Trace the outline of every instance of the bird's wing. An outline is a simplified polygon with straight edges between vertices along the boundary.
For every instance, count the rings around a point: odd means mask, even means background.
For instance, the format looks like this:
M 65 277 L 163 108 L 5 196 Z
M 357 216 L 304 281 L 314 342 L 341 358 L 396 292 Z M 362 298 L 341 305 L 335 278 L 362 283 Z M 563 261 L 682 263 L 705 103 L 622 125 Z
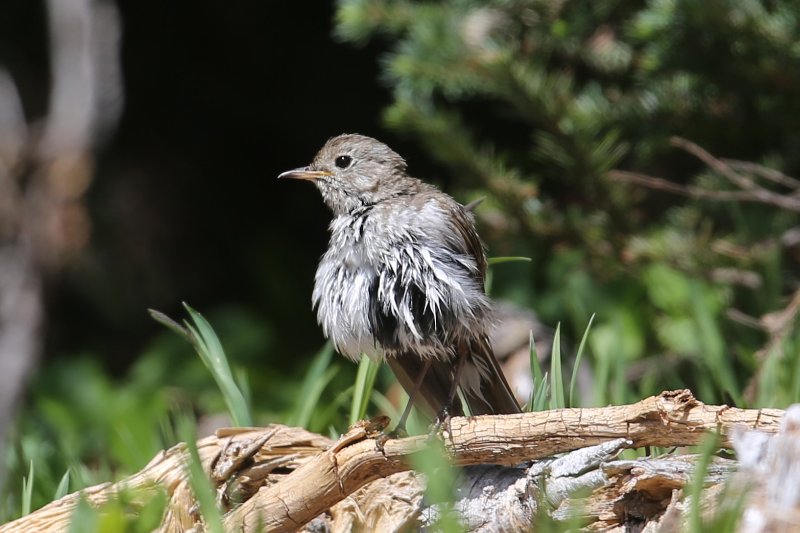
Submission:
M 488 338 L 484 337 L 473 339 L 465 349 L 468 351 L 466 365 L 459 384 L 465 401 L 468 406 L 471 415 L 496 414 L 513 414 L 521 411 L 512 391 L 495 356 Z
M 449 244 L 455 244 L 457 248 L 453 251 L 469 255 L 474 258 L 478 270 L 480 286 L 483 287 L 486 274 L 487 264 L 484 246 L 474 227 L 474 221 L 472 215 L 461 205 L 454 202 L 451 208 L 452 217 L 448 218 L 452 230 L 457 237 L 457 241 Z
M 471 214 L 449 197 L 437 197 L 438 210 L 427 212 L 439 215 L 428 219 L 410 237 L 427 243 L 424 249 L 429 261 L 444 270 L 450 269 L 450 282 L 443 284 L 440 278 L 431 277 L 430 281 L 436 290 L 407 281 L 404 290 L 378 291 L 401 299 L 389 302 L 391 309 L 404 312 L 399 316 L 386 313 L 380 299 L 376 299 L 375 323 L 387 324 L 394 319 L 392 332 L 397 332 L 397 324 L 407 315 L 406 322 L 425 338 L 421 345 L 429 344 L 432 336 L 444 343 L 458 342 L 458 346 L 450 346 L 456 356 L 463 359 L 464 368 L 459 385 L 472 414 L 499 414 L 520 412 L 517 404 L 493 354 L 484 329 L 489 327 L 489 320 L 475 326 L 471 339 L 452 339 L 449 334 L 457 328 L 462 318 L 448 311 L 453 303 L 441 291 L 453 283 L 469 284 L 470 278 L 475 281 L 475 289 L 483 291 L 487 265 L 483 245 L 475 229 Z M 454 377 L 455 362 L 451 359 L 434 358 L 418 392 L 419 405 L 428 416 L 436 416 L 447 403 Z M 408 351 L 411 346 L 405 345 L 393 337 L 381 340 L 384 346 L 393 348 L 394 354 L 386 358 L 388 363 L 404 388 L 410 393 L 425 364 L 422 354 Z M 384 287 L 397 287 L 403 276 L 392 264 L 386 264 L 378 277 Z M 464 410 L 457 395 L 450 410 L 450 414 L 459 414 Z M 484 299 L 473 292 L 471 297 L 483 303 L 471 302 L 476 306 L 485 304 Z M 461 287 L 450 296 L 465 298 Z M 412 246 L 405 249 L 413 255 L 418 248 Z
M 464 350 L 469 352 L 464 374 L 459 384 L 471 414 L 507 414 L 521 412 L 496 358 L 485 332 L 475 332 L 475 336 L 466 347 L 462 346 L 458 347 L 459 351 Z M 484 246 L 475 229 L 472 213 L 457 203 L 453 210 L 452 227 L 462 243 L 463 250 L 454 250 L 469 255 L 474 258 L 479 274 L 479 285 L 483 291 L 487 266 Z M 460 357 L 468 354 L 458 353 Z

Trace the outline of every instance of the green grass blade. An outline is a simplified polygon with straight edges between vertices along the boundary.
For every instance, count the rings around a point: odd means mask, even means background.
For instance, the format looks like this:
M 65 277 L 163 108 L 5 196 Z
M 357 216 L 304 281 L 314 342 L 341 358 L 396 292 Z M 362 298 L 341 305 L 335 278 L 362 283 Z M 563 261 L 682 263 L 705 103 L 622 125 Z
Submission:
M 252 406 L 252 392 L 249 383 L 247 369 L 240 367 L 235 369 L 234 381 L 238 387 L 245 402 L 245 405 L 248 406 L 248 411 L 250 411 L 249 406 Z
M 252 419 L 249 408 L 242 393 L 234 379 L 227 358 L 220 342 L 212 327 L 202 315 L 187 304 L 184 304 L 194 324 L 186 324 L 187 328 L 192 331 L 205 349 L 198 350 L 199 355 L 211 372 L 221 391 L 235 425 L 240 426 L 252 426 Z
M 69 492 L 70 476 L 70 472 L 69 467 L 65 472 L 60 481 L 54 494 L 54 500 L 57 500 L 64 496 Z
M 536 391 L 533 403 L 532 411 L 539 412 L 547 409 L 548 401 L 550 394 L 550 384 L 548 378 L 548 373 L 545 373 L 540 381 Z
M 23 477 L 22 489 L 21 508 L 22 516 L 25 516 L 31 513 L 33 487 L 34 481 L 34 463 L 32 459 L 30 463 L 28 476 Z
M 298 402 L 293 412 L 288 418 L 287 425 L 306 427 L 322 392 L 338 370 L 330 365 L 333 358 L 333 345 L 327 342 L 313 359 L 300 386 L 300 391 L 297 396 Z
M 341 435 L 341 427 L 337 427 L 343 424 L 343 418 L 340 413 L 349 406 L 352 400 L 354 385 L 350 386 L 338 392 L 335 396 L 332 401 L 327 402 L 314 411 L 313 422 L 314 420 L 314 428 L 333 428 L 334 432 L 331 438 L 336 439 Z
M 370 399 L 374 384 L 380 364 L 374 361 L 365 355 L 362 355 L 359 365 L 356 378 L 353 397 L 351 405 L 349 424 L 352 425 L 364 418 Z
M 188 467 L 189 475 L 189 481 L 200 511 L 205 523 L 205 530 L 214 533 L 224 533 L 221 515 L 216 503 L 215 492 L 209 479 L 203 468 L 196 445 L 196 429 L 193 421 L 188 415 L 178 421 L 180 438 L 185 442 L 189 455 Z
M 91 531 L 93 532 L 98 530 L 99 514 L 98 510 L 90 505 L 86 500 L 85 496 L 81 495 L 77 505 L 70 516 L 69 533 L 82 533 Z
M 688 520 L 688 531 L 692 533 L 704 533 L 704 528 L 702 516 L 701 500 L 706 478 L 710 464 L 717 449 L 719 449 L 721 440 L 719 434 L 714 433 L 706 436 L 700 447 L 698 460 L 695 465 L 695 471 L 686 489 L 687 499 L 691 502 Z
M 371 401 L 380 411 L 388 416 L 393 420 L 398 420 L 401 414 L 400 409 L 396 406 L 384 395 L 378 391 L 373 391 L 371 395 Z M 400 405 L 405 405 L 405 401 L 404 403 Z
M 249 407 L 244 395 L 234 379 L 225 353 L 213 329 L 203 316 L 184 302 L 185 307 L 189 314 L 193 324 L 186 322 L 182 326 L 162 313 L 154 310 L 149 310 L 150 315 L 157 321 L 186 339 L 192 345 L 211 374 L 220 389 L 234 425 L 239 426 L 252 426 L 252 417 Z
M 530 362 L 533 375 L 534 382 L 537 383 L 541 381 L 543 377 L 543 373 L 539 359 L 535 341 L 532 330 L 529 334 L 529 344 Z
M 532 330 L 529 333 L 529 349 L 530 363 L 533 385 L 533 394 L 529 400 L 527 407 L 527 411 L 536 411 L 535 407 L 537 404 L 536 400 L 540 395 L 543 382 L 543 373 L 539 359 L 535 341 Z
M 575 407 L 575 402 L 574 393 L 578 374 L 587 339 L 589 335 L 589 332 L 596 315 L 592 313 L 580 343 L 573 366 L 569 391 L 569 407 Z
M 319 404 L 319 399 L 325 389 L 333 378 L 339 372 L 339 367 L 329 367 L 317 382 L 314 383 L 307 397 L 302 400 L 301 408 L 298 414 L 297 426 L 302 427 L 308 427 L 312 416 Z
M 487 259 L 487 265 L 492 266 L 499 264 L 513 262 L 530 262 L 533 260 L 528 257 L 518 256 L 508 256 L 504 257 L 492 257 Z
M 184 322 L 185 327 L 179 326 L 173 321 L 158 313 L 151 311 L 151 316 L 174 331 L 189 339 L 203 362 L 211 373 L 220 390 L 234 425 L 239 426 L 252 426 L 252 416 L 246 400 L 233 377 L 227 358 L 220 342 L 212 327 L 203 316 L 188 305 L 183 303 L 193 323 Z
M 332 344 L 326 343 L 313 359 L 304 378 L 297 397 L 298 401 L 294 411 L 289 417 L 287 423 L 294 426 L 307 427 L 315 408 L 324 389 L 338 371 L 338 367 L 332 367 L 331 363 L 334 351 Z
M 532 258 L 513 256 L 506 257 L 492 257 L 487 259 L 487 265 L 492 266 L 504 263 L 515 262 L 530 262 Z M 493 270 L 489 269 L 486 273 L 484 283 L 484 287 L 486 294 L 491 294 L 493 283 Z
M 430 529 L 447 533 L 463 532 L 466 528 L 460 522 L 452 506 L 445 503 L 454 501 L 456 488 L 458 484 L 458 469 L 452 465 L 446 452 L 440 442 L 432 439 L 428 446 L 409 456 L 409 461 L 415 470 L 424 474 L 427 481 L 425 493 L 426 500 L 439 503 L 438 508 L 439 513 L 435 525 Z
M 195 347 L 197 341 L 195 337 L 193 337 L 192 333 L 180 324 L 161 312 L 153 309 L 148 309 L 148 312 L 153 319 L 166 327 L 185 339 Z
M 322 347 L 312 359 L 302 383 L 297 397 L 299 402 L 295 408 L 294 413 L 290 415 L 287 423 L 292 426 L 297 425 L 305 427 L 301 422 L 304 417 L 301 413 L 307 405 L 315 406 L 324 387 L 320 389 L 317 384 L 324 380 L 326 375 L 332 367 L 331 362 L 333 359 L 333 345 L 327 341 Z M 315 389 L 320 392 L 313 398 Z
M 560 321 L 556 329 L 553 340 L 551 356 L 551 388 L 550 409 L 563 408 L 566 406 L 565 398 L 564 383 L 562 373 L 560 335 Z

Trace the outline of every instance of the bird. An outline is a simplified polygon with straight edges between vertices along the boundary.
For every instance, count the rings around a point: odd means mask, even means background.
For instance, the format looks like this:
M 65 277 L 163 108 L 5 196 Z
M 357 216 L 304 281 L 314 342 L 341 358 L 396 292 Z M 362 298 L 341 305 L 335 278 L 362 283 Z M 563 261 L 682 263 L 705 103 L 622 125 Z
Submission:
M 494 355 L 488 335 L 493 325 L 492 304 L 484 289 L 487 264 L 485 248 L 476 230 L 471 205 L 466 207 L 437 188 L 408 174 L 406 160 L 384 143 L 365 135 L 343 134 L 329 139 L 307 166 L 281 173 L 278 177 L 312 181 L 332 213 L 329 244 L 316 271 L 312 302 L 324 334 L 340 354 L 356 362 L 363 355 L 386 362 L 410 397 L 397 428 L 403 431 L 412 404 L 437 423 L 465 413 L 459 390 L 470 415 L 517 413 L 521 411 Z

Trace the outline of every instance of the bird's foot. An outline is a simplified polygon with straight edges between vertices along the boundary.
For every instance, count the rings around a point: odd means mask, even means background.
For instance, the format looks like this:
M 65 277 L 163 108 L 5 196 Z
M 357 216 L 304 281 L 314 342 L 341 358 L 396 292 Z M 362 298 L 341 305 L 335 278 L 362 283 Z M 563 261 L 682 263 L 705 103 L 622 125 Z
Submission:
M 390 440 L 398 439 L 403 438 L 409 436 L 404 425 L 399 424 L 394 430 L 390 431 L 381 431 L 379 435 L 375 438 L 377 447 L 383 454 L 384 447 L 386 442 Z
M 428 441 L 432 441 L 439 435 L 443 434 L 444 432 L 451 433 L 451 429 L 450 425 L 451 419 L 449 408 L 445 407 L 438 413 L 436 420 L 432 426 L 428 436 Z

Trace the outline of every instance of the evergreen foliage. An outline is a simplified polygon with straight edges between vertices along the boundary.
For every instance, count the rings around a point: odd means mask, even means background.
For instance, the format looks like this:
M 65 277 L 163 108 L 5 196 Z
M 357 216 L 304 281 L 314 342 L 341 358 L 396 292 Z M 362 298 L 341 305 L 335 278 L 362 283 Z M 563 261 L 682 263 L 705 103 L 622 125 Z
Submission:
M 578 338 L 593 311 L 599 318 L 590 341 L 598 373 L 611 377 L 612 387 L 597 392 L 596 402 L 620 402 L 663 387 L 690 386 L 706 401 L 726 400 L 784 404 L 798 400 L 797 388 L 759 388 L 755 382 L 769 350 L 795 382 L 800 374 L 796 333 L 782 335 L 777 343 L 773 332 L 741 325 L 783 308 L 797 283 L 797 265 L 782 236 L 797 223 L 797 211 L 747 197 L 746 181 L 781 198 L 797 189 L 764 177 L 767 168 L 736 162 L 739 182 L 685 152 L 698 147 L 718 156 L 758 162 L 788 175 L 800 175 L 800 138 L 795 117 L 800 116 L 800 6 L 792 2 L 656 0 L 647 3 L 603 0 L 597 2 L 452 0 L 440 2 L 341 0 L 337 14 L 337 36 L 356 45 L 378 38 L 386 47 L 382 73 L 394 96 L 384 118 L 387 126 L 416 140 L 457 180 L 463 197 L 487 195 L 489 199 L 478 211 L 493 253 L 528 255 L 536 260 L 529 283 L 519 282 L 530 270 L 515 269 L 498 291 L 535 307 L 553 324 L 567 315 L 572 336 Z M 664 179 L 685 195 L 677 196 L 645 186 L 616 170 Z M 693 143 L 669 142 L 672 136 L 684 137 Z M 629 381 L 639 384 L 639 391 L 624 386 Z

